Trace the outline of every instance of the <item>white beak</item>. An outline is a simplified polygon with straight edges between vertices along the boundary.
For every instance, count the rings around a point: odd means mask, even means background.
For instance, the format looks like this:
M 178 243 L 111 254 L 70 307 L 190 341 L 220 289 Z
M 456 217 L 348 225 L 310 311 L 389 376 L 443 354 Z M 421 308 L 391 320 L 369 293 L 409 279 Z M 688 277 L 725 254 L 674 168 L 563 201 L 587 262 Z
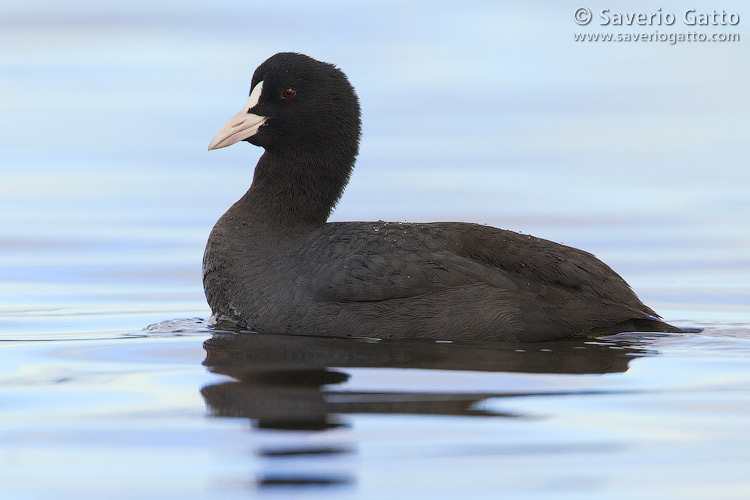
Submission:
M 208 151 L 226 147 L 248 138 L 254 135 L 262 125 L 266 123 L 267 117 L 259 116 L 248 111 L 257 105 L 261 95 L 263 83 L 261 80 L 252 90 L 248 100 L 241 110 L 220 128 L 209 144 Z

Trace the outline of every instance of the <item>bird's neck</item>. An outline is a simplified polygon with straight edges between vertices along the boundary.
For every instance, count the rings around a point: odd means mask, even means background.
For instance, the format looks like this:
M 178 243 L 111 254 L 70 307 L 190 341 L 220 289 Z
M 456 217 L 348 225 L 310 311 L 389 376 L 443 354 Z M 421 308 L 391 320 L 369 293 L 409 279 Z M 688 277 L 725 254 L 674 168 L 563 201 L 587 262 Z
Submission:
M 307 153 L 303 151 L 265 152 L 258 162 L 250 189 L 236 205 L 240 217 L 253 226 L 262 226 L 274 231 L 300 233 L 305 229 L 313 230 L 325 224 L 332 210 L 341 196 L 351 174 L 357 151 L 345 151 L 340 148 L 326 152 L 322 147 Z

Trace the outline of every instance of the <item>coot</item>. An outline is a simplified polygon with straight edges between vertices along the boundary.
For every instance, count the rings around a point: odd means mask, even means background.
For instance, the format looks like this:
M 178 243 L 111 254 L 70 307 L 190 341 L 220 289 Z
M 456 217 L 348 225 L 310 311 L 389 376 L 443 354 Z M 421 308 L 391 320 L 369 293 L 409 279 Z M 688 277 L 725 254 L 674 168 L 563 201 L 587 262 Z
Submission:
M 538 341 L 625 331 L 679 331 L 642 303 L 620 276 L 590 253 L 539 238 L 487 226 L 465 223 L 325 222 L 349 180 L 358 150 L 360 131 L 360 107 L 356 93 L 342 70 L 299 53 L 279 53 L 266 60 L 253 74 L 249 97 L 242 109 L 221 128 L 209 145 L 209 151 L 244 141 L 266 149 L 257 164 L 249 191 L 218 220 L 210 235 L 203 260 L 203 278 L 206 297 L 215 317 L 227 319 L 258 332 L 336 336 L 498 341 Z

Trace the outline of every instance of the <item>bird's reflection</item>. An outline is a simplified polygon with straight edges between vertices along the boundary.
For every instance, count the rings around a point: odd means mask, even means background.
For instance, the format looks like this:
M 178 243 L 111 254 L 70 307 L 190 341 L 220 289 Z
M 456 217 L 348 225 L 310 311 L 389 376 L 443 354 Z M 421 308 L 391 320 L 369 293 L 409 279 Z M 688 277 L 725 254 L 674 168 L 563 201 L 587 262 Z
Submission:
M 340 417 L 349 414 L 418 414 L 476 416 L 488 415 L 513 417 L 518 415 L 484 411 L 477 408 L 477 403 L 488 398 L 516 397 L 524 395 L 516 393 L 466 393 L 441 390 L 434 392 L 366 392 L 331 390 L 331 386 L 346 382 L 349 378 L 348 368 L 387 368 L 497 372 L 599 374 L 625 371 L 633 357 L 647 354 L 646 350 L 620 342 L 585 341 L 581 340 L 538 344 L 507 344 L 465 345 L 410 341 L 386 341 L 278 335 L 218 333 L 203 344 L 207 354 L 204 364 L 213 372 L 231 376 L 235 381 L 204 387 L 202 393 L 214 416 L 251 418 L 262 428 L 320 430 L 342 425 Z
M 523 344 L 462 345 L 417 341 L 387 341 L 242 333 L 217 333 L 203 344 L 207 354 L 204 363 L 212 372 L 229 376 L 235 380 L 204 387 L 201 392 L 213 416 L 248 418 L 259 428 L 285 430 L 320 431 L 345 426 L 346 414 L 392 414 L 506 417 L 524 417 L 517 414 L 484 409 L 478 403 L 491 398 L 577 394 L 581 393 L 462 392 L 445 387 L 423 392 L 405 391 L 363 391 L 347 390 L 346 383 L 357 368 L 420 369 L 425 370 L 580 374 L 599 374 L 625 371 L 633 357 L 648 355 L 648 351 L 624 341 L 575 341 Z M 355 453 L 356 444 L 313 444 L 302 438 L 297 444 L 259 449 L 266 471 L 259 474 L 253 484 L 260 488 L 346 487 L 355 483 L 352 475 L 320 473 L 319 468 L 309 474 L 286 473 L 278 460 L 299 462 L 300 457 L 327 460 Z

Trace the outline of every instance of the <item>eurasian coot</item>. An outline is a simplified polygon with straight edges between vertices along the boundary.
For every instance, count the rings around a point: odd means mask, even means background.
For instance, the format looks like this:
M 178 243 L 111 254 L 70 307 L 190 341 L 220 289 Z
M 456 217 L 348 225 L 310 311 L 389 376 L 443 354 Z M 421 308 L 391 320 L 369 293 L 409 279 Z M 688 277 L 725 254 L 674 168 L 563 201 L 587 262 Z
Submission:
M 344 73 L 332 65 L 295 53 L 279 53 L 266 60 L 253 74 L 249 99 L 238 113 L 221 128 L 208 147 L 215 150 L 243 140 L 264 148 L 248 192 L 219 219 L 209 237 L 203 261 L 203 281 L 208 302 L 215 316 L 225 318 L 258 332 L 316 335 L 459 340 L 536 341 L 626 331 L 678 331 L 641 302 L 620 276 L 590 253 L 539 238 L 487 226 L 465 223 L 325 222 L 348 182 L 357 155 L 360 132 L 360 109 L 356 93 Z

